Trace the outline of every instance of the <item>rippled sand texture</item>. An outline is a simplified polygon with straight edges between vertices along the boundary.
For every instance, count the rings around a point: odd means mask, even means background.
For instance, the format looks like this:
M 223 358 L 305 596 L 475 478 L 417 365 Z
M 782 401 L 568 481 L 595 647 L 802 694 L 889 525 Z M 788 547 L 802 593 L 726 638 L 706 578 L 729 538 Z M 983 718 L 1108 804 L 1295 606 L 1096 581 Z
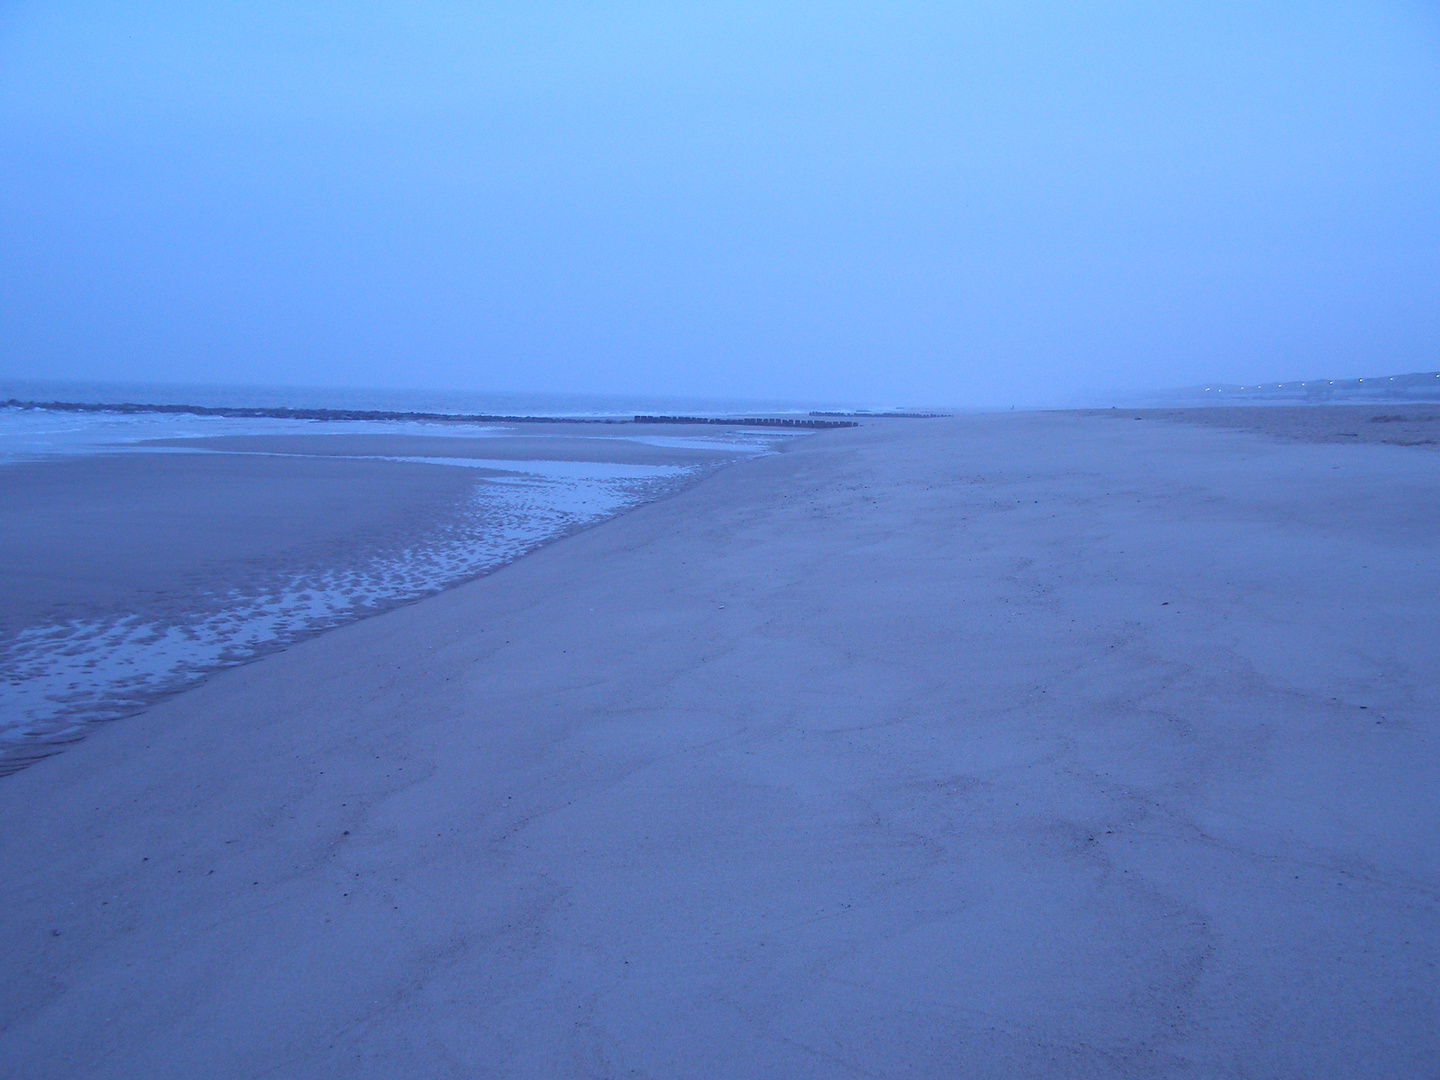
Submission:
M 7 590 L 0 617 L 0 775 L 82 737 L 92 724 L 124 716 L 212 671 L 262 655 L 307 635 L 427 595 L 499 566 L 545 542 L 672 491 L 737 450 L 677 451 L 607 439 L 445 438 L 325 435 L 172 441 L 147 453 L 10 466 L 0 470 L 1 566 Z M 566 460 L 535 460 L 540 452 Z

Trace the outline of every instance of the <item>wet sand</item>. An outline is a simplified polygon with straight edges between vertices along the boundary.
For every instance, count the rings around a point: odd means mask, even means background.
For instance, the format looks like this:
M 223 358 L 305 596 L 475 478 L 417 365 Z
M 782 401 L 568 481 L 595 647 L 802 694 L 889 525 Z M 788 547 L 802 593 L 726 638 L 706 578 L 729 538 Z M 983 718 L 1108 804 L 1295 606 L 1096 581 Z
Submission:
M 710 469 L 762 449 L 750 436 L 725 431 L 703 444 L 659 445 L 615 438 L 615 425 L 571 424 L 563 437 L 522 437 L 496 429 L 464 436 L 332 433 L 156 439 L 85 455 L 53 455 L 0 468 L 0 777 L 65 748 L 99 724 L 125 717 L 228 666 L 251 660 L 327 629 L 440 591 L 648 498 L 660 497 L 698 479 Z
M 735 457 L 734 451 L 654 446 L 613 437 L 574 438 L 574 425 L 566 425 L 566 437 L 456 437 L 346 434 L 235 436 L 147 441 L 144 446 L 220 453 L 163 453 L 60 457 L 0 467 L 0 629 L 47 616 L 80 617 L 135 601 L 136 596 L 223 586 L 238 565 L 346 558 L 343 550 L 420 541 L 483 478 L 503 471 L 357 458 L 422 457 L 526 462 L 539 460 L 652 465 L 711 465 Z
M 0 783 L 0 1074 L 19 1077 L 776 1076 L 1425 1077 L 1440 1071 L 1438 717 L 1440 709 L 1440 460 L 1424 448 L 1288 440 L 1207 426 L 1069 413 L 882 422 L 815 436 L 543 549 L 486 578 L 236 668 Z
M 96 612 L 136 604 L 140 597 L 181 594 L 191 589 L 224 587 L 227 575 L 248 564 L 344 557 L 337 549 L 420 537 L 473 488 L 479 477 L 474 470 L 423 464 L 296 457 L 158 453 L 71 457 L 4 466 L 0 475 L 0 628 L 46 618 L 89 617 Z
M 544 460 L 628 464 L 710 464 L 734 456 L 723 448 L 707 449 L 650 445 L 611 435 L 576 437 L 572 434 L 575 425 L 566 425 L 570 430 L 564 435 L 462 437 L 390 435 L 302 435 L 226 436 L 190 439 L 149 440 L 145 445 L 263 454 L 438 457 L 527 461 Z M 696 438 L 696 431 L 657 426 L 657 430 L 644 429 L 644 434 L 672 438 Z M 640 430 L 632 426 L 621 429 L 633 433 Z

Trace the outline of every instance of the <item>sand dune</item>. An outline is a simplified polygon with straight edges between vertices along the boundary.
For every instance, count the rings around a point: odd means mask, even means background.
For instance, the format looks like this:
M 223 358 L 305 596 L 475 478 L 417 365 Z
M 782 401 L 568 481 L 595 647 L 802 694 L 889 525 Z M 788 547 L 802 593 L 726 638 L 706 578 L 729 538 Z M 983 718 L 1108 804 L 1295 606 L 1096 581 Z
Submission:
M 0 1075 L 19 1077 L 1396 1077 L 1440 1072 L 1437 739 L 1440 710 L 1440 457 L 1414 448 L 1287 441 L 1194 425 L 1060 413 L 887 422 L 818 435 L 539 551 L 489 577 L 232 670 L 0 783 Z

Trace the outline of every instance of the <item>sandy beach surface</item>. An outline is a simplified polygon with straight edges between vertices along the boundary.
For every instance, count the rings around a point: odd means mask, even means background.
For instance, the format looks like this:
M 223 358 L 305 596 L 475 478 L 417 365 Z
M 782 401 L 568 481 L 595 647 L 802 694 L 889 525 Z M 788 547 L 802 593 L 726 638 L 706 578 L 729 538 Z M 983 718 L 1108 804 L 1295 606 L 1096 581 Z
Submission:
M 17 1078 L 500 1077 L 1426 1077 L 1440 1075 L 1440 743 L 1440 457 L 1426 447 L 1273 435 L 1160 415 L 1011 414 L 868 423 L 805 438 L 540 550 L 487 577 L 234 668 L 0 782 L 0 1075 Z

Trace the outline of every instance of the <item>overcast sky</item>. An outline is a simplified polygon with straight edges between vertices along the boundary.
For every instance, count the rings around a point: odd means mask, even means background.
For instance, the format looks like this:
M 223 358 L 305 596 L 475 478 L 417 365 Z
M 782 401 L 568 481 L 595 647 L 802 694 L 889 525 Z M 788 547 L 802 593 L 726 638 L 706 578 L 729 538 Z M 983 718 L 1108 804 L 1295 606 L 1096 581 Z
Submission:
M 741 396 L 938 405 L 1043 403 L 1080 389 L 1386 373 L 1440 368 L 1440 7 L 1433 3 L 690 3 L 518 3 L 0 2 L 0 372 L 14 376 Z

